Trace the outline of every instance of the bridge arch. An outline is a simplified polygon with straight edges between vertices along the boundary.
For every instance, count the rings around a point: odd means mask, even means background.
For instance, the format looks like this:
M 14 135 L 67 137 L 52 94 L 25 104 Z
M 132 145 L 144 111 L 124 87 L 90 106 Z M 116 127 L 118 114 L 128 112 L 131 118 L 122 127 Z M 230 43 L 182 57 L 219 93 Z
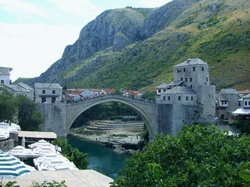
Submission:
M 69 130 L 73 123 L 80 114 L 92 107 L 103 103 L 112 102 L 119 102 L 129 106 L 139 114 L 145 123 L 149 133 L 149 138 L 153 138 L 155 130 L 154 127 L 155 122 L 156 124 L 155 115 L 155 103 L 153 102 L 145 101 L 143 100 L 133 99 L 126 97 L 118 95 L 106 95 L 106 96 L 91 98 L 93 99 L 89 99 L 75 103 L 68 103 L 66 106 L 66 126 L 65 130 L 66 130 L 65 135 L 67 135 L 69 131 Z

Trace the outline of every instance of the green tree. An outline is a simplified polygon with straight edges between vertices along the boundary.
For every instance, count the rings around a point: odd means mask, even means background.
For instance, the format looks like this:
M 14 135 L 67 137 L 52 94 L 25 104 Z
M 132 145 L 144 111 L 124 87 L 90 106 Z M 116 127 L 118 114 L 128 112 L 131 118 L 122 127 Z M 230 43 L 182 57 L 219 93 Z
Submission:
M 85 154 L 81 152 L 76 148 L 74 148 L 69 144 L 68 143 L 66 139 L 57 139 L 53 141 L 54 146 L 55 145 L 59 145 L 57 146 L 61 147 L 61 151 L 63 155 L 76 165 L 78 169 L 86 169 L 88 167 L 89 163 L 87 159 L 87 154 Z
M 0 88 L 0 121 L 5 121 L 3 120 L 12 121 L 16 113 L 16 109 L 14 101 L 14 99 L 13 95 L 6 90 L 7 89 Z
M 120 175 L 111 186 L 155 186 L 169 186 L 167 187 L 176 186 L 245 186 L 250 186 L 249 176 L 250 160 L 250 136 L 246 135 L 241 137 L 237 136 L 228 137 L 226 135 L 213 125 L 209 126 L 194 125 L 192 126 L 186 126 L 177 137 L 166 135 L 158 135 L 155 141 L 148 144 L 146 148 L 145 152 L 135 153 L 128 161 L 128 165 L 126 166 L 124 176 Z
M 153 92 L 145 92 L 142 96 L 143 99 L 152 100 L 150 101 L 155 101 L 156 97 L 156 92 L 155 91 Z
M 39 125 L 44 122 L 44 118 L 40 112 L 36 110 L 36 105 L 33 101 L 26 97 L 21 95 L 20 95 L 16 97 L 16 104 L 18 111 L 18 118 L 19 124 L 22 130 L 27 130 L 32 131 L 39 130 Z

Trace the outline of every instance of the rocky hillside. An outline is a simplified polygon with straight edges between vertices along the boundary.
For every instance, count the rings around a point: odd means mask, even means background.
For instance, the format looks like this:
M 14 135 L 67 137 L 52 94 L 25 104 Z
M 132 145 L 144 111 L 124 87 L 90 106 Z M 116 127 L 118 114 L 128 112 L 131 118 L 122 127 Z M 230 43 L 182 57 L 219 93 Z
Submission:
M 128 7 L 121 9 L 107 10 L 85 26 L 81 31 L 78 40 L 72 45 L 66 46 L 61 59 L 52 64 L 46 72 L 42 73 L 40 77 L 25 81 L 31 85 L 37 82 L 56 82 L 64 86 L 76 88 L 80 87 L 84 88 L 89 87 L 101 88 L 106 87 L 133 89 L 147 89 L 155 87 L 163 82 L 170 82 L 173 76 L 172 71 L 174 65 L 186 60 L 188 58 L 199 58 L 207 62 L 210 66 L 212 84 L 216 84 L 217 89 L 228 87 L 242 89 L 250 88 L 250 16 L 250 4 L 249 0 L 239 0 L 235 1 L 229 0 L 175 0 L 163 6 L 156 9 L 149 9 Z

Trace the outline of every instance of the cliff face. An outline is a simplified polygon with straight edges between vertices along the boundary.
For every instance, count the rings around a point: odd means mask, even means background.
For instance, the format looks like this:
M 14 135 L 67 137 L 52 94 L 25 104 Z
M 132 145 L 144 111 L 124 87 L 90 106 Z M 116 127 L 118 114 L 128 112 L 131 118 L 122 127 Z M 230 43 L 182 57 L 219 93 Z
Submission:
M 99 15 L 96 19 L 87 24 L 81 31 L 79 37 L 75 43 L 66 47 L 61 58 L 49 67 L 47 71 L 43 73 L 38 77 L 25 82 L 31 85 L 37 82 L 56 82 L 68 87 L 111 87 L 118 88 L 123 87 L 129 89 L 137 89 L 149 87 L 154 87 L 163 82 L 171 81 L 172 71 L 173 65 L 184 61 L 188 58 L 199 58 L 209 63 L 211 72 L 211 80 L 219 87 L 226 87 L 245 88 L 250 87 L 249 78 L 249 71 L 246 67 L 250 59 L 249 55 L 250 43 L 250 12 L 249 0 L 243 0 L 235 1 L 227 0 L 174 0 L 169 3 L 156 9 L 135 8 L 129 7 L 120 9 L 108 10 Z

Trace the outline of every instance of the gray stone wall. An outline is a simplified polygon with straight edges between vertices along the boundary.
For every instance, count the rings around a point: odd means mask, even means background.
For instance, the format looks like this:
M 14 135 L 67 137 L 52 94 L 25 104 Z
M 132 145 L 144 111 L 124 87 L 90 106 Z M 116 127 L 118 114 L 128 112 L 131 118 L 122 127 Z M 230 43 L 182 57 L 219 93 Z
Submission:
M 14 140 L 13 139 L 9 139 L 7 140 L 1 141 L 0 144 L 0 149 L 5 152 L 6 152 L 14 148 Z
M 198 98 L 197 102 L 199 106 L 198 112 L 199 112 L 201 116 L 215 116 L 215 108 L 216 104 L 215 91 L 215 86 L 213 85 L 195 85 L 197 86 L 193 86 L 197 89 L 197 98 Z
M 40 103 L 42 104 L 37 104 L 37 107 L 42 114 L 44 115 L 45 119 L 44 123 L 40 125 L 42 126 L 41 127 L 42 131 L 50 132 L 54 132 L 56 133 L 58 137 L 66 137 L 67 133 L 66 128 L 66 104 L 64 103 L 59 103 L 55 104 L 51 103 Z
M 158 133 L 168 134 L 170 135 L 177 136 L 179 132 L 183 129 L 184 125 L 193 125 L 196 121 L 198 118 L 198 106 L 196 105 L 184 105 L 179 103 L 173 104 L 175 105 L 161 103 L 157 103 L 157 115 Z

